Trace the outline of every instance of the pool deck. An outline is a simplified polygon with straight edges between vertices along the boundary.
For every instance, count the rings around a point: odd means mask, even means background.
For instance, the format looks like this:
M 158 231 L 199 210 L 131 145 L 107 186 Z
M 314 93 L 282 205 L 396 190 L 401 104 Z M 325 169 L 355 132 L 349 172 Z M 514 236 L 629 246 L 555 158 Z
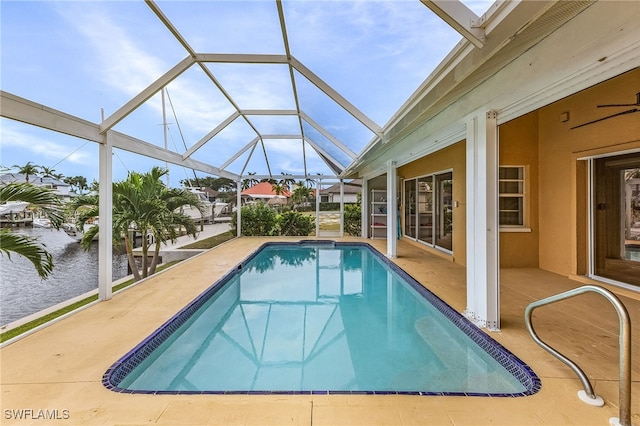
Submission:
M 541 337 L 576 361 L 592 380 L 595 390 L 606 402 L 605 407 L 592 407 L 578 400 L 580 383 L 571 370 L 535 344 L 526 331 L 523 318 L 524 308 L 532 301 L 582 285 L 577 281 L 537 269 L 507 269 L 501 271 L 501 331 L 489 334 L 530 366 L 542 380 L 542 390 L 529 397 L 510 398 L 360 395 L 165 395 L 117 394 L 102 386 L 102 376 L 109 367 L 200 293 L 269 238 L 245 237 L 235 239 L 173 267 L 117 294 L 110 301 L 97 303 L 71 316 L 0 349 L 0 423 L 24 425 L 90 424 L 103 425 L 442 425 L 608 425 L 610 417 L 618 417 L 618 318 L 609 302 L 595 294 L 588 294 L 536 310 L 534 322 Z M 460 313 L 466 308 L 465 269 L 418 246 L 401 240 L 398 245 L 398 258 L 392 260 Z M 629 311 L 633 325 L 632 424 L 640 426 L 640 294 L 622 290 L 619 294 Z M 344 239 L 366 241 L 384 253 L 387 249 L 385 240 Z M 47 421 L 41 416 L 54 416 Z

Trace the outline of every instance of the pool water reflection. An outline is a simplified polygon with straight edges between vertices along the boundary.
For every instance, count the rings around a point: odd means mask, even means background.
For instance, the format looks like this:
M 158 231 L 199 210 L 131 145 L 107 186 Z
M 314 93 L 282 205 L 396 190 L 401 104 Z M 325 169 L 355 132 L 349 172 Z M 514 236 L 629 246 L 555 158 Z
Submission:
M 539 380 L 528 367 L 434 296 L 401 272 L 392 268 L 387 260 L 365 244 L 301 244 L 268 244 L 196 301 L 201 306 L 184 309 L 192 312 L 185 320 L 171 321 L 107 371 L 105 385 L 115 390 L 181 393 L 220 392 L 362 392 L 446 394 L 525 395 L 537 392 Z

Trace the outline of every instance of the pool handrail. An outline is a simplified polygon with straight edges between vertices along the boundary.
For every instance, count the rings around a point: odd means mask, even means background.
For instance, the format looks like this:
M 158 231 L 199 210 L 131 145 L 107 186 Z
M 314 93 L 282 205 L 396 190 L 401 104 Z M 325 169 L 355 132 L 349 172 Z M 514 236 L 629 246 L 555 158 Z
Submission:
M 541 340 L 535 331 L 532 324 L 532 314 L 534 309 L 589 292 L 594 292 L 603 296 L 614 306 L 619 318 L 619 346 L 620 350 L 619 361 L 619 418 L 610 418 L 610 425 L 631 426 L 631 324 L 629 314 L 626 308 L 617 296 L 610 291 L 602 287 L 593 285 L 586 285 L 539 300 L 528 305 L 525 311 L 525 323 L 532 338 L 537 344 L 571 368 L 579 378 L 588 397 L 594 401 L 602 400 L 596 396 L 588 378 L 579 366 L 561 353 Z M 580 398 L 592 405 L 599 404 Z

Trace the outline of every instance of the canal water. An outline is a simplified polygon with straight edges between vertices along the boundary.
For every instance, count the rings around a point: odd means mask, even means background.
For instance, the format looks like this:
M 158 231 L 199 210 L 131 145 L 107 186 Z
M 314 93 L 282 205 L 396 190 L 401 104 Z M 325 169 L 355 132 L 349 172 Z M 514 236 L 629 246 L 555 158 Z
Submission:
M 12 252 L 10 259 L 4 252 L 0 256 L 0 325 L 6 324 L 84 293 L 98 288 L 98 245 L 95 241 L 89 250 L 85 251 L 79 243 L 60 230 L 40 228 L 18 228 L 14 232 L 38 238 L 38 241 L 44 244 L 53 257 L 54 267 L 52 274 L 45 280 L 41 280 L 30 261 Z M 126 255 L 113 252 L 113 281 L 127 275 L 127 262 Z

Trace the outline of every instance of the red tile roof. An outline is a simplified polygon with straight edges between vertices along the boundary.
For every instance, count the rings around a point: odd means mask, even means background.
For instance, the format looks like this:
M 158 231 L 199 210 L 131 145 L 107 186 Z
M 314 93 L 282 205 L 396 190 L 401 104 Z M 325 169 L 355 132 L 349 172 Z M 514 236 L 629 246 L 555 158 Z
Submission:
M 259 197 L 274 197 L 277 195 L 273 189 L 272 184 L 268 182 L 261 182 L 241 192 L 241 195 L 245 195 Z M 280 195 L 287 197 L 287 198 L 291 196 L 290 191 L 284 190 Z

